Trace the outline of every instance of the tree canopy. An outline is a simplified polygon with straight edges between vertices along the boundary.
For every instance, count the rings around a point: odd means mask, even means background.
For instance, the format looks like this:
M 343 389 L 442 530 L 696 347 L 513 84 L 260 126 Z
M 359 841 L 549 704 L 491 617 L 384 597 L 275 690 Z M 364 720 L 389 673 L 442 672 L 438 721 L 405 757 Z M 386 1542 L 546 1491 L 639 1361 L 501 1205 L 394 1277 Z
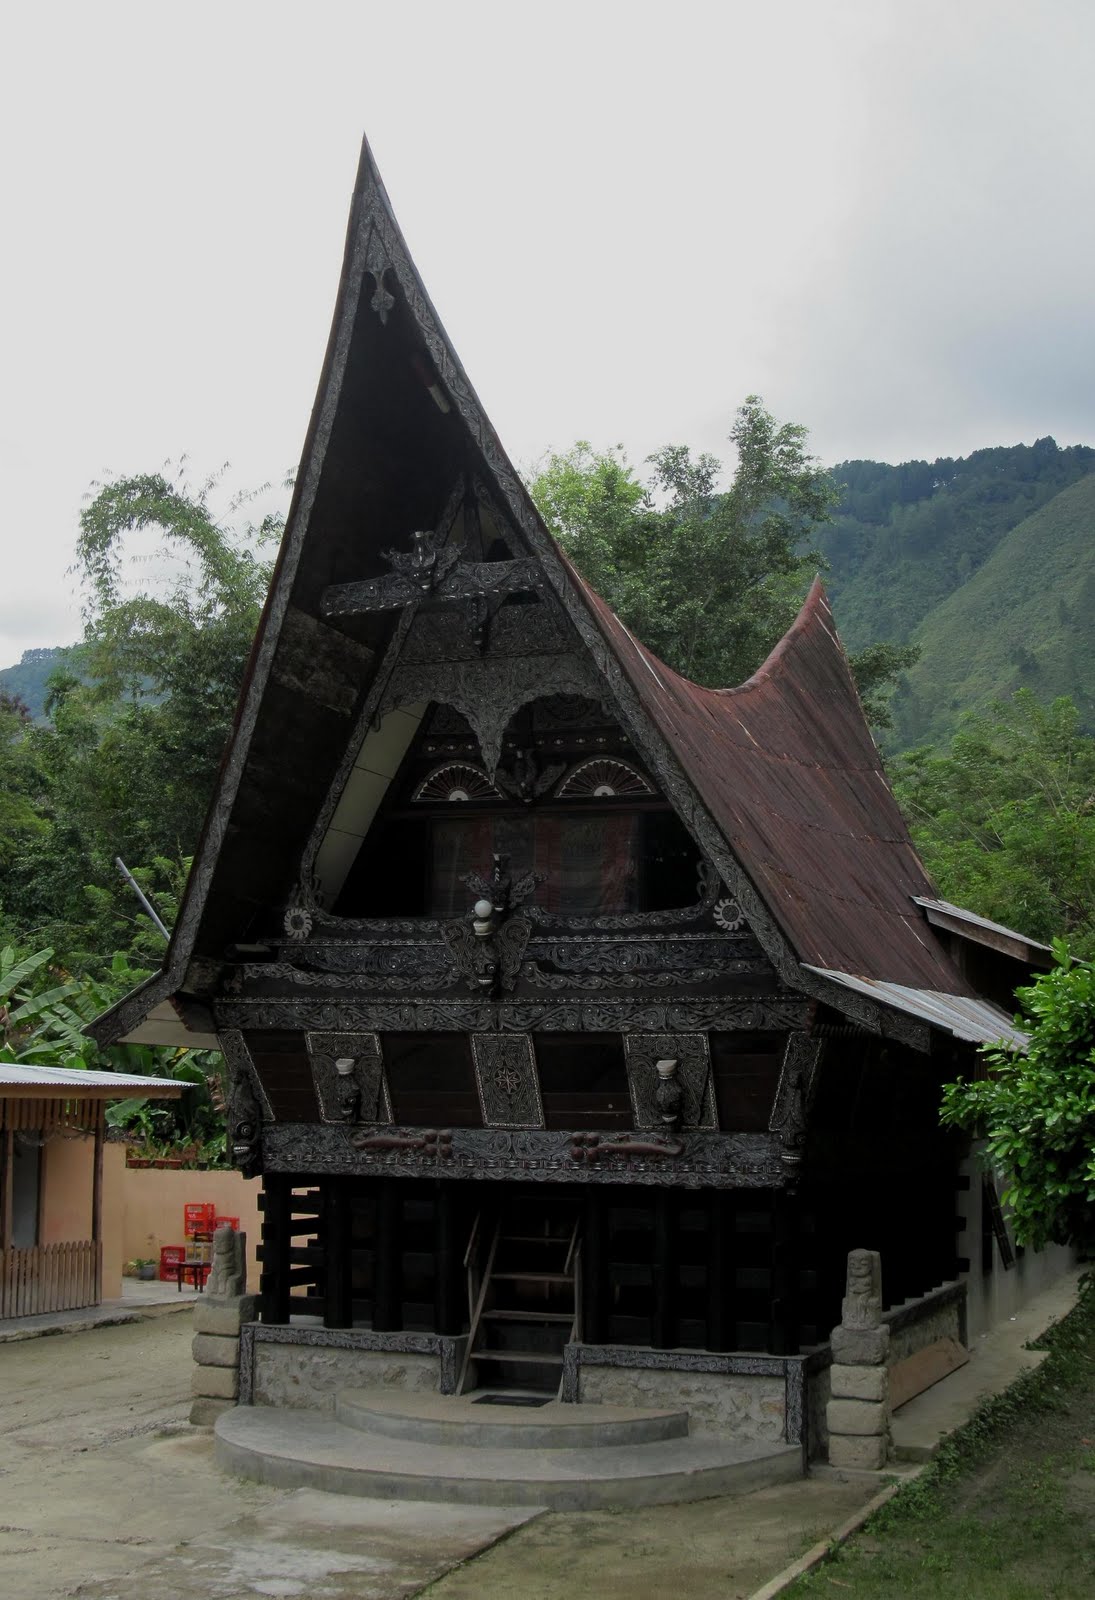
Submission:
M 1074 1244 L 1090 1256 L 1095 1246 L 1095 967 L 1072 958 L 1064 941 L 1054 942 L 1056 966 L 1032 985 L 1018 990 L 1022 1023 L 1030 1030 L 1027 1053 L 996 1045 L 983 1050 L 990 1076 L 986 1081 L 946 1085 L 941 1116 L 944 1123 L 985 1135 L 989 1163 L 1006 1175 L 1003 1202 L 1009 1206 L 1017 1243 L 1038 1248 L 1050 1243 Z
M 1020 690 L 1009 700 L 967 717 L 945 753 L 922 747 L 907 754 L 894 765 L 895 791 L 926 865 L 946 898 L 1046 942 L 1065 935 L 1078 955 L 1095 956 L 1095 741 L 1080 732 L 1077 708 L 1065 697 L 1043 706 L 1030 690 Z
M 81 515 L 75 567 L 85 594 L 85 633 L 73 666 L 65 664 L 51 679 L 46 724 L 30 725 L 16 707 L 0 706 L 0 788 L 3 792 L 4 845 L 0 847 L 0 927 L 23 942 L 63 950 L 71 968 L 104 975 L 114 949 L 127 948 L 144 921 L 113 867 L 115 856 L 148 868 L 156 890 L 178 892 L 178 863 L 194 849 L 208 803 L 269 578 L 265 547 L 280 532 L 280 518 L 247 521 L 245 501 L 231 502 L 223 519 L 213 512 L 215 478 L 192 486 L 181 467 L 173 473 L 118 478 L 99 485 Z M 169 575 L 157 585 L 131 582 L 130 544 L 139 536 L 175 558 Z
M 696 681 L 717 688 L 747 680 L 791 625 L 813 576 L 823 562 L 813 543 L 839 494 L 829 475 L 807 450 L 807 430 L 800 424 L 777 422 L 758 397 L 750 395 L 738 411 L 729 438 L 738 456 L 728 489 L 719 489 L 721 463 L 710 454 L 693 455 L 685 445 L 666 446 L 649 457 L 650 477 L 641 479 L 620 448 L 600 453 L 583 441 L 567 452 L 549 456 L 530 483 L 530 491 L 547 523 L 582 573 L 644 643 L 671 666 Z M 863 653 L 856 678 L 874 720 L 886 721 L 881 691 L 917 651 L 878 644 Z

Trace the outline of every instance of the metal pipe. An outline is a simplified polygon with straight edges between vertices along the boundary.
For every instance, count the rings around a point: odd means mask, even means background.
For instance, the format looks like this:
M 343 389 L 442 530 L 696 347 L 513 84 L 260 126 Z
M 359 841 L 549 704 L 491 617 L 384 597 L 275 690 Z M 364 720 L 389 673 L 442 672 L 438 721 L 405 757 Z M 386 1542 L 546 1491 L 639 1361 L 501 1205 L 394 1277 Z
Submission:
M 170 932 L 161 919 L 146 895 L 120 856 L 116 856 L 115 863 L 122 876 L 139 900 L 144 910 L 166 942 L 170 942 Z

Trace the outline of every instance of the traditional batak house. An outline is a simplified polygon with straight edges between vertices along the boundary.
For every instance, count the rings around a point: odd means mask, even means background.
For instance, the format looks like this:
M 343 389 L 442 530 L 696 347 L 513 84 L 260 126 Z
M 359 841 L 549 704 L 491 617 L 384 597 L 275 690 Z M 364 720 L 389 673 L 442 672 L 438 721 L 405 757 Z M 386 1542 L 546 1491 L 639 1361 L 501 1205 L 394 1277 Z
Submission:
M 231 1070 L 231 1132 L 236 1162 L 264 1186 L 260 1313 L 243 1337 L 242 1400 L 329 1405 L 325 1387 L 386 1382 L 447 1393 L 492 1391 L 691 1410 L 693 1429 L 786 1448 L 804 1440 L 806 1350 L 838 1323 L 849 1248 L 881 1251 L 888 1304 L 921 1296 L 970 1266 L 955 1141 L 938 1130 L 940 1084 L 972 1066 L 977 1043 L 1013 1034 L 1003 1003 L 1041 950 L 937 900 L 883 773 L 820 582 L 769 659 L 740 688 L 702 689 L 656 660 L 584 582 L 549 535 L 498 440 L 426 296 L 367 148 L 358 179 L 333 330 L 282 548 L 220 777 L 164 970 L 100 1021 L 96 1036 L 184 1043 L 216 1034 Z

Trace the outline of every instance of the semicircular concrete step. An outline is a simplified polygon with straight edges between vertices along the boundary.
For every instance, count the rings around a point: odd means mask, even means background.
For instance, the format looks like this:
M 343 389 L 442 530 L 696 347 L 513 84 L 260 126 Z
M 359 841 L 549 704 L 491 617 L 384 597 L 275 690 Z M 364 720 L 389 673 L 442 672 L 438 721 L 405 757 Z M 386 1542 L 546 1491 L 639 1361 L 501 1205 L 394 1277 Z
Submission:
M 456 1396 L 396 1391 L 390 1388 L 345 1389 L 335 1396 L 335 1415 L 338 1422 L 366 1433 L 436 1445 L 452 1445 L 466 1448 L 591 1449 L 685 1438 L 689 1430 L 687 1411 L 631 1408 L 608 1404 L 566 1404 L 553 1400 L 534 1406 L 479 1403 L 473 1394 Z
M 583 1449 L 478 1449 L 369 1435 L 343 1425 L 328 1413 L 260 1406 L 235 1408 L 219 1417 L 215 1425 L 215 1458 L 222 1469 L 283 1488 L 305 1487 L 365 1497 L 577 1510 L 686 1501 L 737 1493 L 802 1476 L 802 1456 L 798 1445 L 738 1444 L 706 1436 Z

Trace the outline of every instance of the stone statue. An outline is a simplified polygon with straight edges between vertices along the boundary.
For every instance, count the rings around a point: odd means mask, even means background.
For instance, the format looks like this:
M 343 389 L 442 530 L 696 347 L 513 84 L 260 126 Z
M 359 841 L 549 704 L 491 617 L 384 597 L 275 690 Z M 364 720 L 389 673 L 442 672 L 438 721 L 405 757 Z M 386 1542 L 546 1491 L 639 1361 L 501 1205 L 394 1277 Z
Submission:
M 863 1249 L 853 1249 L 848 1256 L 846 1294 L 842 1303 L 842 1326 L 847 1329 L 864 1330 L 878 1328 L 881 1324 L 881 1270 L 879 1253 Z
M 246 1271 L 245 1236 L 226 1225 L 217 1229 L 213 1241 L 213 1263 L 207 1285 L 207 1292 L 212 1295 L 226 1298 L 239 1297 L 246 1293 Z

